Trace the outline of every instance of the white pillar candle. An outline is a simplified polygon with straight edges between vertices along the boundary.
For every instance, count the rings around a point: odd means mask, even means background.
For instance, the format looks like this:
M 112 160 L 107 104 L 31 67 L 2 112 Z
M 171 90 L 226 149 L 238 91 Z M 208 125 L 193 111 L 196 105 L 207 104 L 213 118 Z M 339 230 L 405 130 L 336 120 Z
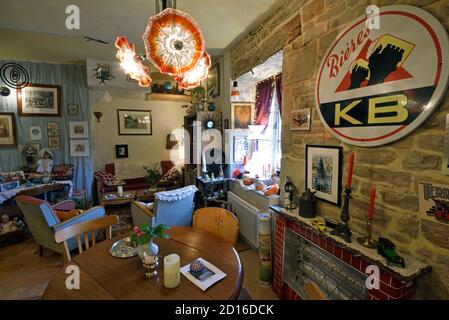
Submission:
M 118 188 L 118 193 L 119 195 L 123 195 L 123 186 L 118 186 L 117 190 Z
M 179 286 L 180 280 L 180 257 L 176 254 L 172 254 L 167 256 L 164 258 L 164 286 L 167 288 L 174 288 L 178 286 Z

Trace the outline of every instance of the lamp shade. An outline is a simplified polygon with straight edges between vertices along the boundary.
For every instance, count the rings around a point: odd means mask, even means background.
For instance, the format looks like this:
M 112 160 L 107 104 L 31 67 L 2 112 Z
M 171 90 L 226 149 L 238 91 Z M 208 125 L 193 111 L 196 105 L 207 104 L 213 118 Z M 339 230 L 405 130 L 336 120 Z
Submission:
M 204 52 L 203 56 L 197 65 L 193 70 L 187 72 L 181 76 L 176 77 L 176 81 L 177 81 L 180 88 L 185 89 L 191 89 L 200 86 L 201 82 L 207 78 L 209 69 L 211 65 L 211 61 L 210 57 L 208 53 Z
M 203 57 L 205 50 L 205 42 L 201 31 L 197 24 L 187 13 L 172 8 L 168 8 L 160 13 L 150 18 L 143 39 L 145 46 L 147 58 L 158 68 L 161 73 L 168 74 L 172 76 L 180 76 L 194 69 Z

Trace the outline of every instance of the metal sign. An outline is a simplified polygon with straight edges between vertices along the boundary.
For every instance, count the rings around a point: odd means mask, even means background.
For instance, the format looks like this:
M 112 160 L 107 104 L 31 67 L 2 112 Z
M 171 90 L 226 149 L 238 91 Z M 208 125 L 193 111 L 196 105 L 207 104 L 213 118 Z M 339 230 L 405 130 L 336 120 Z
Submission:
M 403 5 L 380 7 L 379 16 L 380 29 L 367 29 L 367 17 L 362 16 L 340 33 L 325 55 L 318 73 L 316 87 L 316 97 L 318 113 L 325 127 L 339 140 L 352 145 L 370 147 L 382 145 L 398 140 L 411 132 L 421 125 L 437 107 L 447 90 L 449 74 L 449 41 L 447 32 L 438 20 L 427 12 L 416 7 Z

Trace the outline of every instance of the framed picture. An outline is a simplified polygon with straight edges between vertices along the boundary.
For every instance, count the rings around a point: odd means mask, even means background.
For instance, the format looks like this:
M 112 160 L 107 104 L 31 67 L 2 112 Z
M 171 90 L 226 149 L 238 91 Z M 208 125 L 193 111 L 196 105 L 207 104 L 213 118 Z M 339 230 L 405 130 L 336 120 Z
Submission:
M 47 123 L 47 136 L 50 137 L 58 137 L 60 136 L 59 123 L 57 122 L 51 122 Z
M 116 158 L 128 158 L 128 145 L 117 145 L 115 146 L 116 154 Z
M 59 150 L 61 149 L 60 142 L 60 137 L 58 136 L 49 136 L 48 139 L 48 148 L 52 150 Z
M 216 63 L 210 68 L 207 80 L 207 89 L 209 98 L 216 98 L 220 96 L 220 80 L 219 63 Z
M 29 127 L 30 135 L 30 140 L 34 141 L 38 141 L 42 140 L 42 130 L 40 126 L 31 126 Z
M 234 152 L 233 157 L 234 163 L 243 163 L 248 151 L 248 142 L 247 137 L 241 136 L 235 136 L 234 139 L 233 144 L 234 142 L 233 150 Z
M 306 145 L 306 187 L 316 192 L 315 196 L 320 199 L 341 207 L 341 179 L 342 171 L 341 167 L 342 163 L 342 147 L 334 146 L 322 146 Z
M 166 137 L 166 149 L 169 150 L 174 149 L 178 149 L 179 147 L 179 141 L 176 140 L 176 136 L 173 134 L 167 134 Z
M 118 118 L 118 129 L 119 135 L 152 135 L 152 116 L 150 110 L 134 110 L 121 109 L 117 110 Z
M 249 125 L 253 125 L 253 120 L 255 116 L 255 103 L 231 103 L 231 129 L 249 129 Z
M 71 116 L 78 116 L 79 114 L 79 105 L 77 104 L 68 104 L 67 109 L 68 115 Z
M 70 143 L 71 156 L 74 157 L 88 157 L 89 155 L 89 140 L 71 140 Z
M 23 116 L 60 116 L 61 112 L 61 101 L 60 86 L 53 85 L 33 84 L 29 84 L 24 88 L 17 90 L 18 115 Z
M 290 122 L 290 128 L 291 130 L 302 131 L 306 131 L 310 130 L 311 126 L 310 127 L 311 121 L 311 110 L 312 109 L 309 108 L 305 109 L 295 110 L 291 111 Z
M 19 161 L 20 167 L 29 167 L 36 166 L 39 159 L 39 155 L 40 145 L 38 144 L 19 144 L 18 147 L 19 157 Z
M 69 123 L 70 131 L 70 138 L 74 138 L 78 139 L 81 138 L 88 138 L 88 123 L 86 122 L 71 122 Z
M 0 113 L 0 147 L 16 147 L 17 145 L 17 141 L 15 121 L 15 117 L 14 113 Z

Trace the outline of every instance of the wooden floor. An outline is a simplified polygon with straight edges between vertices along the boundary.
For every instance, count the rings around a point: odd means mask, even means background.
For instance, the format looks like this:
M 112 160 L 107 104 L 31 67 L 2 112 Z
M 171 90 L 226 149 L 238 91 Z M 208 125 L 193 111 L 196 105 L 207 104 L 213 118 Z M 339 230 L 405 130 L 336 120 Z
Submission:
M 0 249 L 0 299 L 39 299 L 42 295 L 49 282 L 54 275 L 62 266 L 62 256 L 45 248 L 43 257 L 39 256 L 37 244 L 31 239 L 24 242 L 6 247 Z M 277 299 L 271 288 L 264 288 L 259 285 L 258 276 L 258 261 L 257 252 L 244 245 L 240 244 L 240 248 L 237 248 L 244 268 L 244 287 L 252 299 Z

